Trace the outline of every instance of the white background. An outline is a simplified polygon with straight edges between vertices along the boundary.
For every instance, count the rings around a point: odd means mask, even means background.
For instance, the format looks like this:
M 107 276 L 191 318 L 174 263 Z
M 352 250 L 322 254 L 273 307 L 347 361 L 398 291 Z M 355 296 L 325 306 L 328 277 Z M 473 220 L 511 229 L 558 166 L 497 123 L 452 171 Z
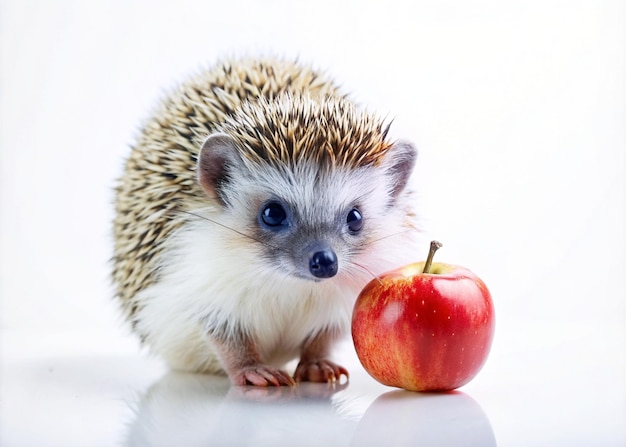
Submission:
M 608 379 L 620 394 L 610 401 L 618 419 L 626 414 L 625 389 L 626 316 L 625 167 L 625 7 L 622 1 L 325 1 L 307 2 L 267 1 L 70 1 L 3 0 L 0 4 L 1 81 L 0 178 L 1 322 L 4 359 L 30 349 L 28 341 L 68 333 L 69 344 L 92 331 L 125 337 L 109 282 L 113 187 L 140 124 L 163 93 L 180 79 L 223 56 L 265 54 L 299 58 L 331 73 L 361 104 L 394 118 L 393 136 L 412 139 L 421 151 L 417 174 L 421 207 L 429 234 L 445 243 L 438 260 L 465 265 L 478 273 L 492 290 L 498 319 L 495 345 L 482 377 L 482 389 L 489 389 L 489 380 L 507 381 L 513 386 L 531 386 L 550 370 L 551 349 L 568 348 L 566 370 L 579 374 L 574 382 L 586 389 Z M 490 401 L 488 412 L 499 438 L 515 431 L 513 422 L 497 421 L 498 403 Z M 537 360 L 532 366 L 515 362 L 521 352 Z M 591 373 L 595 362 L 609 361 L 598 378 Z

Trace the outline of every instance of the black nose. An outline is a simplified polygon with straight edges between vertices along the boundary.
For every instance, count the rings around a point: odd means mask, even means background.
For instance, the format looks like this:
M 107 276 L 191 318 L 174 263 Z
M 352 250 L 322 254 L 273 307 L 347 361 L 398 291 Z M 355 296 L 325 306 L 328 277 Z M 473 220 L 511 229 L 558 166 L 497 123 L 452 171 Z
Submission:
M 316 252 L 311 256 L 309 263 L 309 269 L 312 275 L 318 278 L 331 278 L 338 272 L 338 261 L 335 252 L 331 249 L 325 249 L 325 250 Z

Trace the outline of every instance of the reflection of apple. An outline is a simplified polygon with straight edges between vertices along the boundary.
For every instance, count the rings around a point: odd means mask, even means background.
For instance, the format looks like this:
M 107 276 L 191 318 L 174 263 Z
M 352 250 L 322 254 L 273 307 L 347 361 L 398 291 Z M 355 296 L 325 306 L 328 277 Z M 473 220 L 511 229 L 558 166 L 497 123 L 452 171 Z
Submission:
M 351 444 L 356 447 L 379 446 L 407 446 L 412 445 L 435 446 L 474 446 L 489 447 L 496 446 L 496 440 L 489 419 L 476 401 L 466 394 L 459 391 L 437 394 L 418 394 L 400 390 L 396 390 L 381 395 L 371 404 L 361 419 Z
M 495 327 L 494 309 L 490 294 L 484 283 L 473 273 L 465 268 L 441 263 L 432 263 L 432 257 L 441 244 L 433 240 L 427 262 L 412 264 L 385 274 L 367 284 L 356 301 L 352 323 L 352 333 L 356 351 L 361 362 L 370 375 L 383 384 L 415 391 L 438 391 L 455 389 L 469 382 L 478 372 L 486 360 L 490 349 Z

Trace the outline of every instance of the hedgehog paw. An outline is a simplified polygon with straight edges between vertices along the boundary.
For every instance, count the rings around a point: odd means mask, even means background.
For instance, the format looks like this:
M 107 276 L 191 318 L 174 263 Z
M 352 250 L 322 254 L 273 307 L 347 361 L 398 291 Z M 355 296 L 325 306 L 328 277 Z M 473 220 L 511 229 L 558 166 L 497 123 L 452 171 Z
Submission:
M 230 378 L 234 385 L 244 386 L 249 385 L 265 387 L 272 386 L 295 386 L 295 381 L 288 374 L 280 370 L 264 365 L 251 365 L 243 368 Z
M 328 360 L 322 359 L 323 360 L 311 361 L 300 361 L 295 371 L 294 378 L 296 382 L 308 381 L 313 382 L 338 382 L 343 374 L 348 380 L 349 376 L 347 369 Z

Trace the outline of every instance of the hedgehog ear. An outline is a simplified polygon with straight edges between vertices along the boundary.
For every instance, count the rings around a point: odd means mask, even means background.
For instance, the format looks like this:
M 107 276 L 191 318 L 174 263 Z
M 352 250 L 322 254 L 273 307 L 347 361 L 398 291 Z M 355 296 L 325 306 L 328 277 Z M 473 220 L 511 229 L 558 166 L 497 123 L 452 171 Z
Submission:
M 390 178 L 392 187 L 391 193 L 394 200 L 404 190 L 412 173 L 417 157 L 417 149 L 410 141 L 401 140 L 394 143 L 393 145 L 385 155 L 383 163 L 387 174 Z
M 203 144 L 198 157 L 197 168 L 198 174 L 198 181 L 200 185 L 209 197 L 218 199 L 224 204 L 226 203 L 223 191 L 224 187 L 228 180 L 230 170 L 232 166 L 237 161 L 236 154 L 237 149 L 235 141 L 228 135 L 221 133 L 216 133 L 208 137 Z

